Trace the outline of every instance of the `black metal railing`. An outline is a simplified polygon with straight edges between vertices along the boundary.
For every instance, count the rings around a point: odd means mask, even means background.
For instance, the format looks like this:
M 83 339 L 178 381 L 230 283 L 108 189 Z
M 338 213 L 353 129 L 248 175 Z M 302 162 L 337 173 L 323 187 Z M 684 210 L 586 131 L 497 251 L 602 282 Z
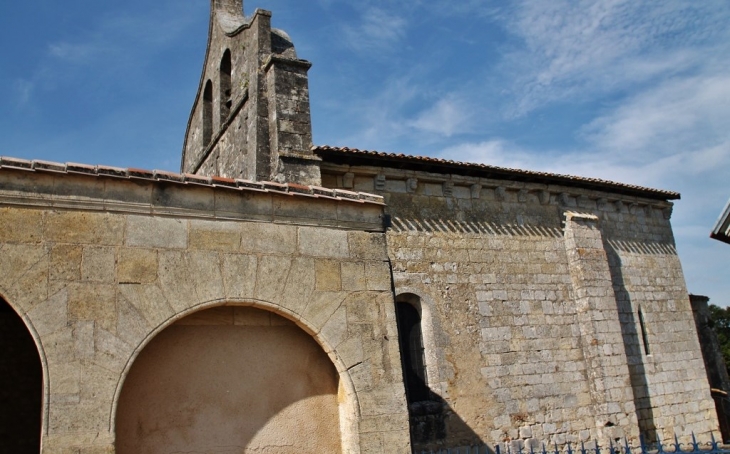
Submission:
M 676 435 L 673 443 L 663 444 L 661 441 L 647 444 L 641 436 L 638 446 L 632 446 L 626 438 L 622 443 L 616 443 L 610 442 L 608 447 L 600 447 L 597 442 L 591 442 L 587 448 L 586 443 L 580 442 L 580 448 L 569 442 L 560 447 L 556 443 L 550 449 L 543 443 L 541 448 L 535 449 L 534 445 L 526 448 L 521 440 L 496 444 L 492 447 L 486 444 L 448 448 L 440 448 L 436 450 L 422 450 L 414 451 L 414 454 L 676 454 L 730 454 L 730 446 L 724 445 L 719 442 L 711 434 L 711 441 L 703 443 L 698 442 L 693 434 L 689 443 L 680 443 Z

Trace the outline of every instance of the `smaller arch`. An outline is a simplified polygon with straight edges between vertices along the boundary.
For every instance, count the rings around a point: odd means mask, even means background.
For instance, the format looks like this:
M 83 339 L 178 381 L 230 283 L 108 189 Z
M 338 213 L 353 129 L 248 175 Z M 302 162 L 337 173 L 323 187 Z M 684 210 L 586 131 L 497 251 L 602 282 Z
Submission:
M 203 141 L 203 147 L 207 147 L 212 139 L 213 131 L 213 89 L 212 82 L 208 80 L 205 86 L 203 96 L 203 110 L 202 114 L 203 120 L 203 133 L 202 137 Z
M 226 49 L 222 57 L 219 69 L 220 93 L 220 124 L 223 125 L 227 120 L 231 112 L 232 104 L 232 68 L 231 53 L 229 49 Z

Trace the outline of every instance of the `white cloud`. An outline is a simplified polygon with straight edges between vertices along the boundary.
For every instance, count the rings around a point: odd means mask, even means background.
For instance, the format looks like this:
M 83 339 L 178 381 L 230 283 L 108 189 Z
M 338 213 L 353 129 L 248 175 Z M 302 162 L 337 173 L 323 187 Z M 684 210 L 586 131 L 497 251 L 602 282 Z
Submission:
M 392 53 L 396 49 L 396 44 L 405 37 L 405 29 L 408 23 L 405 19 L 383 9 L 373 7 L 364 10 L 358 24 L 346 24 L 342 26 L 343 34 L 347 44 L 352 48 L 359 51 L 382 52 L 387 52 Z
M 35 88 L 35 84 L 31 81 L 26 80 L 22 79 L 19 79 L 14 82 L 13 86 L 17 101 L 19 106 L 24 106 L 28 105 L 31 100 L 32 95 Z
M 673 75 L 693 68 L 718 52 L 709 42 L 728 42 L 727 22 L 730 17 L 729 3 L 718 0 L 709 0 L 702 2 L 687 2 L 668 0 L 664 2 L 639 2 L 627 0 L 556 0 L 548 2 L 521 1 L 510 11 L 502 11 L 501 18 L 507 31 L 519 38 L 524 45 L 506 54 L 504 70 L 514 76 L 513 90 L 516 98 L 510 113 L 519 116 L 550 102 L 566 100 L 581 100 L 594 95 L 633 87 L 657 77 Z
M 407 122 L 408 126 L 423 132 L 449 137 L 455 134 L 470 131 L 472 124 L 472 118 L 468 115 L 469 109 L 465 103 L 454 96 L 448 96 L 439 100 L 431 107 L 423 111 L 413 120 Z
M 97 41 L 91 41 L 93 42 L 77 43 L 59 42 L 48 45 L 48 52 L 51 56 L 64 61 L 75 64 L 88 62 L 89 60 L 102 53 L 107 46 L 105 43 Z
M 598 144 L 604 149 L 624 156 L 633 155 L 638 151 L 650 150 L 653 155 L 685 152 L 730 139 L 730 129 L 728 121 L 730 117 L 730 76 L 723 74 L 704 74 L 699 76 L 670 79 L 636 95 L 611 112 L 590 122 L 584 129 L 584 133 L 591 142 Z

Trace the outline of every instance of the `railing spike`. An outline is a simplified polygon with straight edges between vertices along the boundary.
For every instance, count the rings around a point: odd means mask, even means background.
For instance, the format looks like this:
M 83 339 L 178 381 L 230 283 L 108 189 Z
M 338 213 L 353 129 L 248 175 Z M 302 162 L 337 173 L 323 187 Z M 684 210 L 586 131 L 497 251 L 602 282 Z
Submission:
M 681 445 L 679 442 L 677 434 L 675 433 L 674 437 L 675 441 L 674 445 L 675 447 L 675 453 L 681 452 Z
M 594 447 L 595 453 L 596 454 L 601 454 L 600 449 L 600 447 L 597 440 L 594 440 L 595 448 Z
M 713 453 L 717 453 L 718 449 L 719 450 L 717 441 L 716 440 L 714 436 L 714 432 L 711 432 L 711 450 Z
M 640 434 L 639 437 L 641 454 L 647 454 L 647 446 L 645 440 L 645 438 L 643 434 Z
M 631 448 L 629 444 L 628 439 L 627 437 L 624 437 L 624 441 L 625 451 L 626 454 L 631 454 Z
M 697 442 L 694 431 L 692 431 L 692 435 L 691 433 L 693 451 L 695 452 L 699 452 L 699 445 Z

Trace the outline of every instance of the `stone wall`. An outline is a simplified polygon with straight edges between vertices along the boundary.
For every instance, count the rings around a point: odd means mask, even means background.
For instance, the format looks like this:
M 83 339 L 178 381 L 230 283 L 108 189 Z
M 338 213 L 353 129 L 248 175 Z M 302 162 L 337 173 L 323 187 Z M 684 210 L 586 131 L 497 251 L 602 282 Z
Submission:
M 657 430 L 663 439 L 694 434 L 705 438 L 717 426 L 687 297 L 687 293 L 669 222 L 671 204 L 665 201 L 579 188 L 372 166 L 355 166 L 325 163 L 322 168 L 324 186 L 376 192 L 384 196 L 393 223 L 387 232 L 388 252 L 392 262 L 396 293 L 416 294 L 428 310 L 423 322 L 428 364 L 428 386 L 444 400 L 450 415 L 472 429 L 471 435 L 452 431 L 422 447 L 480 441 L 492 443 L 515 439 L 558 443 L 638 437 L 640 431 L 652 438 Z M 641 348 L 640 308 L 651 353 Z
M 106 168 L 85 176 L 61 171 L 64 166 L 14 162 L 11 169 L 4 160 L 0 180 L 0 293 L 25 322 L 37 343 L 44 371 L 43 453 L 114 453 L 117 403 L 128 372 L 147 344 L 169 325 L 199 310 L 222 306 L 252 306 L 289 319 L 315 340 L 335 367 L 339 382 L 340 428 L 343 452 L 408 452 L 407 418 L 398 351 L 390 272 L 382 229 L 382 205 L 335 198 L 272 191 L 210 184 L 184 183 L 180 176 L 164 176 L 176 181 L 131 178 L 140 172 Z M 107 170 L 116 176 L 100 175 Z

